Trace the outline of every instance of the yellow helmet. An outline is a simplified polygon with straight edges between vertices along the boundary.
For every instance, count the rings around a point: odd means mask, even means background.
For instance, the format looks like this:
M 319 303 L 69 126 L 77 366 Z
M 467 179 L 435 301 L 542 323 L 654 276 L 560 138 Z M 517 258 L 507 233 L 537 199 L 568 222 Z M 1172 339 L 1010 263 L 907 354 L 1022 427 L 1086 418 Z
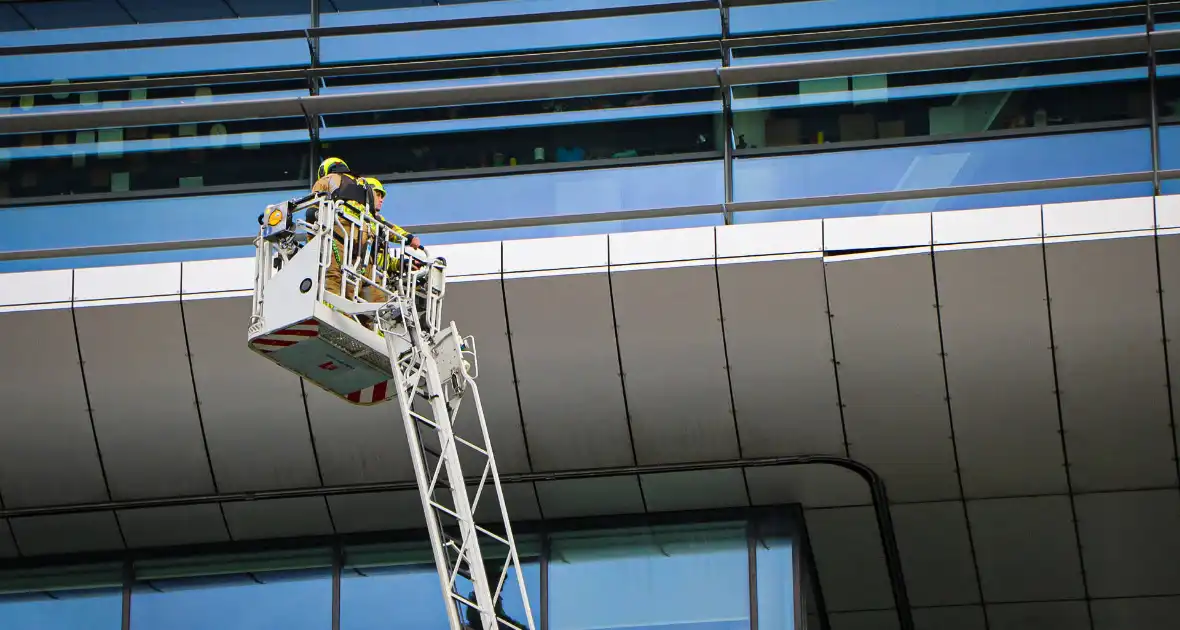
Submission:
M 322 162 L 318 168 L 317 173 L 317 179 L 323 178 L 330 173 L 347 172 L 350 170 L 348 166 L 342 159 L 335 157 L 330 157 Z
M 368 186 L 383 198 L 387 194 L 381 182 L 373 177 L 363 177 L 360 181 Z

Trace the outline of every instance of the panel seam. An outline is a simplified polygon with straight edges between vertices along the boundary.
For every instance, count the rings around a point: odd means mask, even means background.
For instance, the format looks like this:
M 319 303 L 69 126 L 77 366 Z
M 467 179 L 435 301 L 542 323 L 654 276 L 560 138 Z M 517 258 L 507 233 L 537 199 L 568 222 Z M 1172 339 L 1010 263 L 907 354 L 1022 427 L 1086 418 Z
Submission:
M 1177 479 L 1177 487 L 1180 488 L 1180 436 L 1177 432 L 1170 360 L 1170 354 L 1165 301 L 1162 274 L 1162 261 L 1160 251 L 1160 243 L 1161 237 L 1159 233 L 1158 196 L 1153 196 L 1154 251 L 1157 277 L 1157 296 L 1159 302 L 1165 381 L 1169 414 L 1169 423 L 1173 446 L 1173 461 L 1176 469 Z
M 617 310 L 613 285 L 613 273 L 611 255 L 611 235 L 607 233 L 607 281 L 611 305 L 612 325 L 618 362 L 620 384 L 622 392 L 622 397 L 633 461 L 633 465 L 639 466 L 633 428 L 632 415 L 630 410 L 625 373 L 621 352 L 621 342 L 619 336 Z M 641 475 L 635 475 L 640 494 L 641 501 L 645 514 L 649 512 Z
M 77 311 L 73 302 L 73 298 L 76 293 L 76 270 L 71 270 L 71 301 L 70 312 L 76 347 L 80 374 L 85 398 L 87 413 L 92 431 L 93 440 L 106 494 L 109 501 L 114 501 L 111 489 L 94 417 L 84 359 L 76 315 Z M 116 510 L 111 510 L 122 545 L 124 549 L 128 548 L 125 535 Z M 15 532 L 12 533 L 15 539 Z
M 310 416 L 309 406 L 305 380 L 300 376 L 299 381 L 301 395 L 301 399 L 305 415 L 310 445 L 316 470 L 318 482 L 322 488 L 325 484 L 318 454 L 318 449 L 313 426 Z M 323 498 L 324 504 L 332 531 L 334 535 L 338 534 L 331 506 L 326 494 Z
M 194 407 L 196 411 L 201 438 L 210 474 L 211 483 L 216 494 L 220 494 L 220 487 L 216 477 L 216 473 L 209 448 L 206 429 L 203 419 L 203 412 L 201 406 L 199 393 L 195 378 L 195 369 L 192 362 L 191 344 L 187 327 L 187 318 L 183 299 L 179 299 L 178 303 L 185 347 L 185 354 L 189 369 L 194 399 Z M 223 502 L 217 502 L 218 508 L 229 539 L 233 542 L 233 535 L 224 508 Z M 185 264 L 180 266 L 180 279 L 181 293 L 183 293 Z
M 502 241 L 499 248 L 500 260 L 499 282 L 505 325 L 505 333 L 507 340 L 514 392 L 516 400 L 523 444 L 529 472 L 535 472 L 529 442 L 527 426 L 525 421 L 522 400 L 519 385 L 520 381 L 515 356 L 514 342 L 506 288 L 504 248 Z M 531 482 L 539 514 L 543 517 L 543 508 L 536 482 Z
M 1041 217 L 1041 240 L 1046 312 L 1048 321 L 1053 372 L 1054 393 L 1059 424 L 1059 433 L 1065 470 L 1066 486 L 1080 571 L 1080 577 L 1090 630 L 1095 630 L 1092 602 L 1088 581 L 1077 513 L 1076 501 L 1071 474 L 1061 394 L 1054 325 L 1049 273 L 1044 212 L 1042 206 Z
M 716 287 L 719 319 L 724 362 L 729 400 L 729 411 L 734 427 L 738 459 L 744 459 L 740 427 L 737 416 L 736 401 L 733 384 L 732 369 L 728 348 L 727 329 L 721 289 L 720 268 L 717 259 L 718 238 L 716 228 L 713 232 L 714 255 L 713 266 Z M 741 467 L 741 473 L 748 506 L 753 507 L 752 496 L 748 479 L 747 468 Z
M 947 356 L 942 317 L 942 308 L 937 269 L 937 258 L 932 246 L 930 255 L 931 269 L 935 302 L 934 307 L 936 315 L 939 339 L 940 359 L 944 384 L 944 400 L 946 405 L 951 444 L 955 467 L 955 475 L 960 495 L 958 502 L 962 511 L 976 585 L 976 592 L 979 602 L 984 602 L 981 571 L 965 491 L 955 428 L 954 416 L 949 386 L 949 373 L 947 367 Z M 990 630 L 990 618 L 984 606 L 982 614 L 984 630 Z M 933 221 L 930 223 L 931 244 L 934 242 L 934 234 Z
M 843 402 L 842 391 L 839 373 L 839 364 L 834 336 L 834 314 L 831 307 L 830 292 L 827 271 L 828 263 L 821 259 L 820 263 L 822 272 L 825 298 L 825 311 L 827 322 L 831 355 L 831 360 L 836 391 L 837 400 L 845 457 L 852 458 L 845 414 L 845 403 Z M 821 244 L 826 237 L 826 221 L 821 221 Z

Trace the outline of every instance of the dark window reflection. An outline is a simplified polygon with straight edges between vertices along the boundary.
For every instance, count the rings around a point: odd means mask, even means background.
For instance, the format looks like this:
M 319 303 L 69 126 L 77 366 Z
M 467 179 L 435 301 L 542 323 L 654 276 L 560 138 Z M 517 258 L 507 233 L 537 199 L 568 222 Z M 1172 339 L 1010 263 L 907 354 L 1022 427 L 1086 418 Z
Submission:
M 36 197 L 92 193 L 123 193 L 159 190 L 196 190 L 211 186 L 291 182 L 308 178 L 308 135 L 302 119 L 285 119 L 170 125 L 0 136 L 0 198 Z
M 561 534 L 553 535 L 549 572 L 549 627 L 585 630 L 614 629 L 650 629 L 735 630 L 749 628 L 748 553 L 744 524 L 706 525 Z
M 1005 131 L 1048 129 L 1056 126 L 1123 121 L 1146 121 L 1151 115 L 1145 64 L 1141 56 L 1114 56 L 1097 59 L 1077 59 L 1040 63 L 810 80 L 735 88 L 735 134 L 739 148 L 782 147 L 937 136 L 967 136 Z
M 663 156 L 719 150 L 713 90 L 670 92 L 524 103 L 514 103 L 328 116 L 325 137 L 323 152 L 343 156 L 363 170 L 374 173 L 405 173 L 553 164 L 627 158 Z
M 131 609 L 131 627 L 137 630 L 324 630 L 331 627 L 332 585 L 330 568 L 302 571 L 270 571 L 210 577 L 146 581 L 138 584 L 133 593 Z

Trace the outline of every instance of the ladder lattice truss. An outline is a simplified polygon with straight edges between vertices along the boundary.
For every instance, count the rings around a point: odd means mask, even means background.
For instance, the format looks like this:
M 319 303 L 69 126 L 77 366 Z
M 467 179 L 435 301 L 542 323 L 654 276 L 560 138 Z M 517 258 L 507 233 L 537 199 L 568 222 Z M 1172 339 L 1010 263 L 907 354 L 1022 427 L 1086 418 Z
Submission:
M 534 630 L 532 613 L 475 378 L 478 370 L 473 338 L 461 339 L 454 323 L 442 328 L 441 308 L 444 290 L 442 273 L 402 273 L 392 300 L 378 312 L 379 327 L 385 337 L 420 496 L 451 630 L 502 628 Z M 502 601 L 508 576 L 514 574 L 526 617 L 523 622 L 511 619 L 504 611 Z M 459 421 L 458 409 L 465 396 L 474 410 Z M 463 469 L 479 471 L 478 480 L 469 485 L 465 480 Z M 403 270 L 412 264 L 410 258 L 402 257 Z M 410 343 L 410 350 L 395 342 L 399 338 Z M 484 525 L 475 522 L 477 512 Z M 487 524 L 499 518 L 498 526 Z

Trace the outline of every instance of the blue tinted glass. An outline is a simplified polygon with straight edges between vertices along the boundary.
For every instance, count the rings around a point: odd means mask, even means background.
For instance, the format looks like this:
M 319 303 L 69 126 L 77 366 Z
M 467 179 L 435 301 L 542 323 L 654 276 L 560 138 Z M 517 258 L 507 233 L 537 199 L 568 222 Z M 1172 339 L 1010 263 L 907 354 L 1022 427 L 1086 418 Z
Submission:
M 735 213 L 735 223 L 753 223 L 775 221 L 846 217 L 887 214 L 921 213 L 954 210 L 983 209 L 1070 202 L 1128 198 L 1152 195 L 1153 184 L 1149 181 L 1135 183 L 1061 188 L 1057 189 L 1009 192 L 874 203 L 849 204 Z
M 756 560 L 758 599 L 758 618 L 760 630 L 793 630 L 796 625 L 796 599 L 795 550 L 792 539 L 784 536 L 775 536 L 757 541 Z
M 199 580 L 153 581 L 150 588 L 139 589 L 132 595 L 131 626 L 134 630 L 327 630 L 331 629 L 332 583 L 330 571 L 303 575 L 296 579 L 276 579 L 270 574 L 261 572 L 235 578 Z
M 425 234 L 421 237 L 425 245 L 481 242 L 506 240 L 604 234 L 628 232 L 717 226 L 724 224 L 724 216 L 718 213 L 687 216 L 598 222 L 536 227 L 513 228 Z
M 250 19 L 251 14 L 242 10 L 244 6 L 238 8 L 243 18 L 154 24 L 134 24 L 124 15 L 120 25 L 100 26 L 89 28 L 56 29 L 37 24 L 35 19 L 30 19 L 39 30 L 5 33 L 3 37 L 3 46 L 25 46 L 167 38 L 174 37 L 195 37 L 214 34 L 248 33 L 281 30 L 294 30 L 307 28 L 310 23 L 310 15 L 273 16 L 262 19 Z M 296 2 L 305 13 L 310 5 L 304 0 L 247 0 L 245 4 L 259 5 Z M 62 8 L 61 3 L 29 3 L 21 9 L 22 14 L 34 5 L 38 5 L 38 9 L 60 13 Z M 114 11 L 103 11 L 102 15 L 109 18 L 119 13 L 116 5 Z M 147 0 L 151 3 L 172 6 L 181 3 L 159 3 L 154 0 Z M 240 0 L 232 0 L 235 5 L 242 4 Z
M 828 27 L 851 26 L 998 14 L 1111 4 L 1110 0 L 958 0 L 954 2 L 933 2 L 926 0 L 826 0 L 822 2 L 794 2 L 745 7 L 736 7 L 730 10 L 731 30 L 733 34 L 779 31 L 798 31 Z
M 335 13 L 324 11 L 321 17 L 321 24 L 326 27 L 365 25 L 377 23 L 410 22 L 515 15 L 525 15 L 618 7 L 645 6 L 674 3 L 683 0 L 516 0 L 512 2 L 473 2 L 467 3 L 445 2 L 439 3 L 434 0 L 419 0 L 423 6 L 415 8 L 407 6 L 416 0 L 332 0 L 341 12 Z
M 289 40 L 174 46 L 156 48 L 0 56 L 0 83 L 22 83 L 45 82 L 63 79 L 73 80 L 185 74 L 189 73 L 308 66 L 310 60 L 306 39 L 298 38 Z
M 719 160 L 702 162 L 451 180 L 385 184 L 389 195 L 385 211 L 392 220 L 409 226 L 450 222 L 636 210 L 721 203 L 724 199 L 723 165 Z
M 717 10 L 706 10 L 648 15 L 467 28 L 399 33 L 329 37 L 322 40 L 321 60 L 327 63 L 382 59 L 415 58 L 606 45 L 720 36 L 720 19 Z M 419 21 L 514 14 L 527 14 L 621 6 L 661 4 L 671 1 L 597 0 L 566 0 L 559 2 L 475 3 L 449 6 L 333 14 L 323 15 L 323 26 Z
M 1065 40 L 1086 37 L 1100 37 L 1143 33 L 1143 26 L 1128 26 L 1078 31 L 1055 32 L 983 39 L 973 39 L 948 41 L 881 47 L 870 47 L 758 56 L 741 56 L 745 51 L 738 49 L 733 50 L 737 56 L 733 61 L 733 65 L 765 64 L 792 61 L 807 61 L 855 57 L 864 57 L 936 50 L 947 50 L 988 46 L 1001 46 L 1039 42 Z
M 344 571 L 341 587 L 341 630 L 386 630 L 392 627 L 419 630 L 447 630 L 449 627 L 438 577 L 433 565 L 409 565 L 390 567 L 360 567 Z M 526 583 L 535 624 L 539 624 L 540 568 L 537 562 L 525 562 L 521 567 Z M 503 591 L 504 611 L 524 626 L 524 609 L 515 576 L 512 571 Z M 462 592 L 469 588 L 469 581 L 458 579 L 459 588 Z M 464 619 L 465 611 L 460 611 L 460 618 Z
M 736 201 L 767 200 L 1034 180 L 1105 174 L 1149 171 L 1151 167 L 1150 131 L 1145 128 L 1096 133 L 1056 135 L 856 151 L 842 151 L 780 157 L 739 159 L 734 166 L 734 195 Z
M 116 266 L 238 258 L 254 258 L 255 248 L 251 245 L 236 247 L 222 247 L 198 249 L 95 256 L 82 256 L 59 258 L 0 261 L 0 273 L 49 270 L 71 269 Z
M 303 189 L 246 194 L 69 204 L 0 209 L 0 251 L 10 251 L 140 243 L 251 236 L 258 231 L 257 218 L 268 204 L 303 195 Z
M 0 598 L 0 628 L 7 630 L 120 630 L 122 619 L 122 593 L 118 590 L 87 594 L 81 593 L 65 597 L 55 594 L 56 600 L 42 594 L 39 599 L 32 595 L 18 599 Z
M 1175 169 L 1180 168 L 1180 125 L 1168 125 L 1159 127 L 1160 169 Z
M 748 554 L 743 525 L 729 526 L 699 526 L 644 530 L 622 530 L 606 533 L 573 533 L 553 536 L 549 571 L 549 626 L 565 630 L 630 629 L 651 629 L 735 630 L 749 627 Z

